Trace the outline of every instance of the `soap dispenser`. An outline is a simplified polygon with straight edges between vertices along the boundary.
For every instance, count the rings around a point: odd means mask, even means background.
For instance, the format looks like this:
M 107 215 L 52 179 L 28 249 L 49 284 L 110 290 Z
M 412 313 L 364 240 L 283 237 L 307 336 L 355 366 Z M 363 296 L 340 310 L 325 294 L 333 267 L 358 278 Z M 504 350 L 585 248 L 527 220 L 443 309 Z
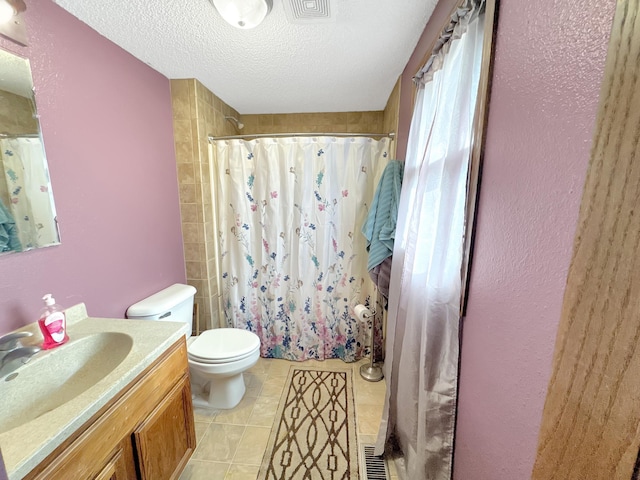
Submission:
M 51 294 L 47 294 L 42 298 L 45 302 L 45 306 L 41 311 L 38 323 L 44 339 L 42 346 L 43 350 L 54 348 L 65 343 L 69 339 L 66 330 L 66 317 L 60 305 L 56 304 L 54 299 Z

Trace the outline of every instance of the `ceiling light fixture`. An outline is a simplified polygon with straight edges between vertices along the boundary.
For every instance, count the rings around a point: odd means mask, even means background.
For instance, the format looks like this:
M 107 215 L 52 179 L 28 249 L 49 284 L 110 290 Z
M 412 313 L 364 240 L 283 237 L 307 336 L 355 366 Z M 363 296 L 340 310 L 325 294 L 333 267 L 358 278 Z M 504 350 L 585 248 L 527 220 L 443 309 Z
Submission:
M 24 0 L 0 0 L 0 35 L 5 37 L 23 46 L 27 46 L 28 42 L 26 28 L 23 15 L 27 8 Z
M 0 24 L 6 23 L 12 20 L 16 16 L 26 10 L 26 6 L 23 0 L 0 0 Z
M 250 29 L 255 27 L 261 23 L 270 11 L 272 7 L 272 0 L 210 0 L 224 20 L 233 26 L 242 29 Z

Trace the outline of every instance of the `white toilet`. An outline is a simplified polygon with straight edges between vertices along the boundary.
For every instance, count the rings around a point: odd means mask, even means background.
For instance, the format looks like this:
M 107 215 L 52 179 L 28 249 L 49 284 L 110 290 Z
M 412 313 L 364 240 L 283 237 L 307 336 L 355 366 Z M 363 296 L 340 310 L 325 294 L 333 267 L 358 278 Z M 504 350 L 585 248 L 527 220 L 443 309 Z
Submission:
M 146 298 L 128 308 L 126 314 L 128 318 L 180 322 L 185 324 L 184 332 L 187 339 L 188 362 L 190 371 L 194 405 L 219 409 L 229 409 L 235 407 L 241 400 L 245 392 L 243 372 L 255 365 L 260 356 L 260 341 L 258 336 L 249 331 L 233 328 L 221 328 L 208 330 L 195 337 L 191 337 L 192 325 L 193 301 L 196 289 L 190 285 L 175 284 Z

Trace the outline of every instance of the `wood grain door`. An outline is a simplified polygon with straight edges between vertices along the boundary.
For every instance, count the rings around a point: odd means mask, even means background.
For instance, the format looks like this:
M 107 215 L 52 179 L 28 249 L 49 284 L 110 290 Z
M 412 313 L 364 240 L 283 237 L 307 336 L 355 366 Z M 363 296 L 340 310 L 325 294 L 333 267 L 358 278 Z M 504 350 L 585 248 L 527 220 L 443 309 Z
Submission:
M 618 0 L 609 47 L 591 156 L 581 207 L 555 350 L 552 376 L 549 384 L 532 479 L 537 480 L 629 480 L 638 478 L 638 452 L 640 445 L 640 3 L 636 0 Z
M 138 456 L 138 464 L 142 480 L 165 480 L 177 478 L 187 463 L 196 446 L 195 433 L 191 402 L 191 390 L 188 376 L 184 376 L 171 391 L 138 428 L 134 431 L 133 435 Z
M 100 472 L 92 480 L 136 480 L 137 478 L 132 446 L 130 439 L 127 436 L 120 444 L 115 453 Z

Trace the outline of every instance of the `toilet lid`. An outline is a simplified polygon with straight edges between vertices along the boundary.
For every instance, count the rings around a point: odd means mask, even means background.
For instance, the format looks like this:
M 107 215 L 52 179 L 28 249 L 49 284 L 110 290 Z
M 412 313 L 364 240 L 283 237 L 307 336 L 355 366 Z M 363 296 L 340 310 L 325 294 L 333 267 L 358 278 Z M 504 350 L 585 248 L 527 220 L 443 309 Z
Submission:
M 245 357 L 252 353 L 260 347 L 260 341 L 258 336 L 251 332 L 245 330 L 233 328 L 220 328 L 218 329 L 213 329 L 202 332 L 188 347 L 188 353 L 190 357 L 197 361 L 205 363 L 218 362 Z

